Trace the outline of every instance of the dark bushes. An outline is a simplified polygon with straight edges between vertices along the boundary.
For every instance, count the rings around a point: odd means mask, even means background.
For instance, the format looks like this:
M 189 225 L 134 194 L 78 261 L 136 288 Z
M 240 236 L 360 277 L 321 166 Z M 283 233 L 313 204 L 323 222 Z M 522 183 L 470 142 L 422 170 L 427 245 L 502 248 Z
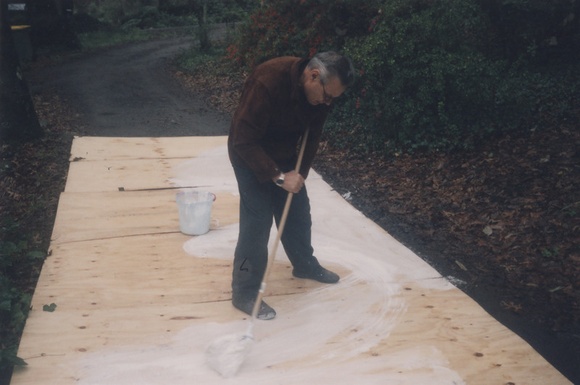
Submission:
M 443 2 L 428 0 L 349 1 L 313 0 L 277 0 L 257 10 L 244 26 L 239 40 L 228 49 L 229 57 L 240 65 L 250 67 L 268 58 L 283 55 L 310 56 L 320 50 L 334 49 L 343 51 L 353 58 L 360 73 L 358 81 L 348 96 L 342 99 L 328 126 L 327 137 L 333 144 L 365 152 L 376 151 L 387 153 L 404 150 L 447 150 L 470 148 L 498 133 L 530 126 L 539 113 L 550 115 L 552 119 L 567 119 L 567 113 L 577 101 L 578 89 L 577 60 L 580 37 L 578 25 L 578 3 L 568 0 L 537 1 L 533 0 L 451 0 Z

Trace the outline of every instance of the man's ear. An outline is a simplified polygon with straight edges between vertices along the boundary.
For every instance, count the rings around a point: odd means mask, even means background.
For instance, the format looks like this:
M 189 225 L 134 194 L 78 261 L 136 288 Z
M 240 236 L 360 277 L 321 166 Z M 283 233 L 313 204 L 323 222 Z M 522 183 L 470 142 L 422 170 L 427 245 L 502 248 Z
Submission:
M 316 80 L 319 76 L 320 74 L 318 69 L 315 69 L 311 70 L 311 78 L 312 80 Z

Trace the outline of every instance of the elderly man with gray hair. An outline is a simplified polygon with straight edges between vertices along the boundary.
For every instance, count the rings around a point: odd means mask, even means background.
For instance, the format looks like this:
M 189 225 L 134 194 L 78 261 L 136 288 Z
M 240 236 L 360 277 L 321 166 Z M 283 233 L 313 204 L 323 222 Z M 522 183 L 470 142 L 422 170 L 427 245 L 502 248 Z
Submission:
M 334 99 L 338 98 L 354 81 L 354 70 L 351 61 L 346 57 L 334 52 L 322 52 L 309 59 L 290 57 L 275 58 L 258 65 L 245 82 L 239 105 L 232 119 L 228 140 L 229 156 L 236 176 L 240 197 L 240 226 L 238 239 L 234 254 L 232 281 L 232 303 L 239 310 L 251 315 L 268 261 L 268 242 L 273 219 L 279 226 L 288 193 L 294 194 L 280 242 L 293 266 L 292 273 L 295 277 L 314 280 L 324 283 L 335 283 L 339 281 L 338 275 L 322 267 L 315 256 L 311 241 L 311 222 L 310 205 L 305 182 L 318 148 L 324 124 Z M 262 300 L 256 318 L 265 320 L 275 318 L 276 312 Z M 307 132 L 307 138 L 299 171 L 295 170 L 298 155 L 297 148 Z

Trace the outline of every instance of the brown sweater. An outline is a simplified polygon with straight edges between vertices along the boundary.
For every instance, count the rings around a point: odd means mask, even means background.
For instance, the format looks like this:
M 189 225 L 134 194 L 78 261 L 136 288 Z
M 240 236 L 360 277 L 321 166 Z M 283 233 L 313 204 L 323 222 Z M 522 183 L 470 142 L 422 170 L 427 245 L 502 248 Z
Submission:
M 318 148 L 323 126 L 330 109 L 327 105 L 314 106 L 308 103 L 299 81 L 308 60 L 294 57 L 280 57 L 260 64 L 247 79 L 241 96 L 240 103 L 234 115 L 230 128 L 228 143 L 229 156 L 233 165 L 251 168 L 261 182 L 269 181 L 282 171 L 286 172 L 294 169 L 297 158 L 297 150 L 303 133 L 309 128 L 309 135 L 300 172 L 305 179 L 307 176 Z

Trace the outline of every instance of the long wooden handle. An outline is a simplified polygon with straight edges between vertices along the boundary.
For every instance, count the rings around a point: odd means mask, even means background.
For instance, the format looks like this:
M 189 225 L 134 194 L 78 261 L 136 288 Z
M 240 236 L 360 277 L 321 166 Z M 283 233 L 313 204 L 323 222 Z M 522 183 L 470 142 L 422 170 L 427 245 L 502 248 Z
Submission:
M 287 196 L 281 219 L 279 223 L 276 239 L 268 258 L 267 264 L 253 309 L 252 314 L 252 320 L 257 317 L 263 296 L 266 288 L 268 276 L 276 254 L 284 229 L 288 215 L 291 203 L 293 197 L 293 193 L 289 192 Z M 299 173 L 309 133 L 309 129 L 307 129 L 303 136 L 295 169 Z

